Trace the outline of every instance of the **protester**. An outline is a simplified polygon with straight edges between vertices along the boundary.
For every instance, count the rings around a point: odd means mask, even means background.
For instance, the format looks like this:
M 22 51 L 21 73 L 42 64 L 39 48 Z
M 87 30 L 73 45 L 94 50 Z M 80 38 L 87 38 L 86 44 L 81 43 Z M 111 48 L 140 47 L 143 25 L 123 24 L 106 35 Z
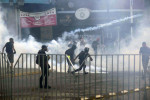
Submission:
M 2 53 L 4 53 L 4 49 L 6 48 L 6 51 L 8 59 L 11 65 L 10 68 L 11 72 L 13 72 L 12 67 L 13 69 L 14 58 L 14 54 L 16 54 L 16 51 L 14 47 L 14 41 L 12 37 L 11 39 L 10 37 L 9 42 L 6 43 L 2 50 Z
M 73 74 L 78 71 L 80 71 L 83 67 L 83 72 L 84 74 L 88 74 L 85 70 L 86 67 L 85 62 L 88 57 L 90 58 L 90 62 L 91 61 L 93 60 L 89 53 L 87 52 L 89 52 L 89 48 L 85 47 L 84 50 L 85 51 L 82 51 L 76 56 L 75 61 L 78 57 L 79 59 L 79 63 L 80 67 L 74 71 L 72 71 L 72 75 Z
M 48 63 L 48 59 L 49 61 L 50 57 L 46 55 L 46 51 L 48 51 L 47 46 L 46 45 L 42 45 L 42 49 L 38 51 L 37 59 L 36 60 L 36 64 L 38 64 L 41 68 L 41 72 L 42 74 L 40 78 L 40 88 L 43 88 L 43 84 L 42 84 L 44 76 L 45 78 L 45 83 L 44 88 L 46 88 L 50 89 L 51 87 L 52 86 L 48 86 L 48 81 L 49 71 L 50 65 Z
M 147 46 L 145 41 L 144 43 L 143 41 L 142 46 L 140 49 L 139 53 L 142 54 L 142 63 L 144 71 L 144 78 L 146 76 L 148 64 L 149 60 L 150 52 L 150 48 L 148 47 Z
M 101 39 L 97 38 L 94 42 L 93 40 L 92 47 L 94 50 L 96 56 L 97 54 L 97 49 L 99 44 L 99 40 Z
M 74 52 L 76 48 L 76 45 L 73 45 L 70 49 L 66 50 L 65 53 L 67 57 L 68 67 L 68 71 L 66 72 L 70 73 L 71 71 L 71 66 L 74 65 L 74 54 L 75 56 Z

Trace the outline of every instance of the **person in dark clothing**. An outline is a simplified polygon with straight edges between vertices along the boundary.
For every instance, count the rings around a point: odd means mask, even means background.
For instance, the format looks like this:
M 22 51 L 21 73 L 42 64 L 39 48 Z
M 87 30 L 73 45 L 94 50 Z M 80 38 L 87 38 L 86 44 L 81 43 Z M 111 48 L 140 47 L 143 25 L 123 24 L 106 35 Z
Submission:
M 148 47 L 147 46 L 145 41 L 144 43 L 143 41 L 142 46 L 140 49 L 139 53 L 142 54 L 142 63 L 144 71 L 144 78 L 146 76 L 148 64 L 149 60 L 150 52 L 150 48 Z
M 94 48 L 95 56 L 97 53 L 97 48 L 99 44 L 99 38 L 96 39 L 98 40 L 93 41 L 92 46 L 93 50 Z
M 89 53 L 87 52 L 89 52 L 89 48 L 85 47 L 84 50 L 85 51 L 82 51 L 76 56 L 75 61 L 78 57 L 79 59 L 79 63 L 80 67 L 74 71 L 72 71 L 73 74 L 78 71 L 80 71 L 83 67 L 83 72 L 84 74 L 88 74 L 85 70 L 86 67 L 85 62 L 85 61 L 87 58 L 88 57 L 89 57 L 91 62 L 93 60 Z
M 11 39 L 10 37 L 9 42 L 6 43 L 2 50 L 2 54 L 3 53 L 5 48 L 6 48 L 7 58 L 8 56 L 9 62 L 11 63 L 11 67 L 10 65 L 11 69 L 11 73 L 12 71 L 14 60 L 14 55 L 16 52 L 15 48 L 14 47 L 14 41 L 12 37 Z
M 37 57 L 36 62 L 41 68 L 42 76 L 41 74 L 40 81 L 40 88 L 43 88 L 42 82 L 44 77 L 45 77 L 45 83 L 44 88 L 48 88 L 48 89 L 52 87 L 48 86 L 48 79 L 50 64 L 49 66 L 48 61 L 50 58 L 51 57 L 47 56 L 45 52 L 47 51 L 47 46 L 46 45 L 42 45 L 42 49 L 38 51 L 38 53 Z
M 65 53 L 67 57 L 68 69 L 68 71 L 66 72 L 70 73 L 71 71 L 71 67 L 73 63 L 74 66 L 74 52 L 76 48 L 76 45 L 73 45 L 70 49 L 66 50 Z M 71 65 L 71 63 L 72 63 L 72 64 Z

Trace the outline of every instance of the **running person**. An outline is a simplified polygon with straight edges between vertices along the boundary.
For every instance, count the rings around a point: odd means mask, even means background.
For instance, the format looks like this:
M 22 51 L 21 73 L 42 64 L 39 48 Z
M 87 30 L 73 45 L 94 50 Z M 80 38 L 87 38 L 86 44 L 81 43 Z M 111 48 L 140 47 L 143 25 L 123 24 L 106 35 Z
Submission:
M 74 52 L 76 48 L 76 45 L 73 45 L 70 49 L 66 50 L 65 53 L 67 57 L 68 69 L 68 71 L 66 72 L 70 73 L 71 71 L 71 67 L 73 63 L 74 66 Z M 71 63 L 72 63 L 72 64 L 71 65 Z
M 89 57 L 91 62 L 93 60 L 89 53 L 87 52 L 89 52 L 89 48 L 85 47 L 84 50 L 85 51 L 82 51 L 76 56 L 75 61 L 78 57 L 79 59 L 79 63 L 80 67 L 74 71 L 72 71 L 73 74 L 78 71 L 80 71 L 83 67 L 83 72 L 84 74 L 88 74 L 89 73 L 85 71 L 86 65 L 85 66 L 85 61 L 87 58 L 88 57 Z
M 14 60 L 14 55 L 16 52 L 15 48 L 14 47 L 14 41 L 12 37 L 11 39 L 10 37 L 9 42 L 6 43 L 2 50 L 2 54 L 3 53 L 5 48 L 6 48 L 6 51 L 8 59 L 11 64 L 10 68 L 11 66 L 11 73 L 13 70 L 12 71 Z

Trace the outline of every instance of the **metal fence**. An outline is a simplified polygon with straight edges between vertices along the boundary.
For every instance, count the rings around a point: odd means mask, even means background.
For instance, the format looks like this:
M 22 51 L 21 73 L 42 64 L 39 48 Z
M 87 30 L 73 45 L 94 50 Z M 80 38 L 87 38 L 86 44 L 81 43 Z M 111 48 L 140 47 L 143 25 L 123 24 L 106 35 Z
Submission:
M 93 55 L 93 62 L 88 58 L 86 61 L 86 71 L 89 74 L 84 74 L 82 70 L 73 74 L 67 72 L 68 68 L 67 58 L 65 55 L 57 54 L 49 54 L 50 60 L 48 62 L 50 66 L 48 79 L 48 83 L 51 87 L 50 89 L 46 87 L 46 88 L 42 87 L 41 89 L 39 84 L 42 71 L 44 72 L 39 65 L 36 64 L 36 60 L 37 56 L 36 54 L 21 54 L 17 60 L 15 64 L 13 69 L 13 73 L 7 72 L 9 63 L 4 59 L 6 55 L 0 54 L 0 93 L 2 100 L 64 100 L 97 99 L 95 98 L 102 99 L 106 98 L 109 100 L 148 100 L 149 97 L 146 95 L 150 88 L 150 75 L 148 74 L 144 78 L 142 74 L 143 70 L 141 59 L 141 55 L 137 54 L 121 54 Z M 79 68 L 78 60 L 76 60 L 76 64 L 73 66 L 75 69 Z M 48 64 L 47 66 L 42 65 L 48 69 Z M 43 76 L 43 80 L 47 79 Z M 74 71 L 73 67 L 71 70 Z M 48 72 L 45 73 L 48 75 Z M 43 82 L 44 85 L 44 81 Z
M 7 61 L 7 57 L 6 54 L 0 53 L 0 100 L 2 100 L 11 99 L 12 97 L 11 98 L 12 94 L 12 83 L 11 85 L 12 81 L 12 77 L 11 79 L 12 75 L 13 74 L 9 74 L 7 73 L 11 72 L 10 64 L 8 60 Z

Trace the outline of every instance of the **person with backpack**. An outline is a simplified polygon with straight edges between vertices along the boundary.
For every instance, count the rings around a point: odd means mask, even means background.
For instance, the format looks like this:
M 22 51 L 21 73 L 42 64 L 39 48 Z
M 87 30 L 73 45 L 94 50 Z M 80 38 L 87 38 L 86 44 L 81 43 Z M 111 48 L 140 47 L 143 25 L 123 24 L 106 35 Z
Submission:
M 4 53 L 4 49 L 6 48 L 6 51 L 8 59 L 11 65 L 10 68 L 11 72 L 13 72 L 12 67 L 13 69 L 14 58 L 14 54 L 16 54 L 16 51 L 14 47 L 14 41 L 12 37 L 11 39 L 10 37 L 9 42 L 6 43 L 2 50 L 2 53 Z
M 75 56 L 74 52 L 76 48 L 76 45 L 73 45 L 70 49 L 66 50 L 65 53 L 67 57 L 68 69 L 68 71 L 66 72 L 70 73 L 71 71 L 71 66 L 74 65 L 74 54 Z
M 46 51 L 48 51 L 47 46 L 46 45 L 42 45 L 41 50 L 39 50 L 36 58 L 36 64 L 38 64 L 41 68 L 41 72 L 42 74 L 40 78 L 40 88 L 50 89 L 51 87 L 52 86 L 48 86 L 48 81 L 49 71 L 50 65 L 48 63 L 48 59 L 49 61 L 50 57 L 46 55 Z M 45 83 L 44 88 L 42 83 L 43 81 L 43 79 L 45 76 Z
M 83 72 L 84 74 L 88 74 L 89 73 L 85 71 L 86 66 L 85 63 L 86 60 L 89 56 L 91 62 L 93 60 L 89 53 L 87 52 L 89 52 L 89 48 L 85 47 L 83 52 L 82 50 L 75 58 L 75 61 L 78 57 L 79 59 L 79 63 L 80 67 L 74 71 L 72 71 L 72 75 L 73 74 L 78 71 L 80 71 L 83 67 Z

